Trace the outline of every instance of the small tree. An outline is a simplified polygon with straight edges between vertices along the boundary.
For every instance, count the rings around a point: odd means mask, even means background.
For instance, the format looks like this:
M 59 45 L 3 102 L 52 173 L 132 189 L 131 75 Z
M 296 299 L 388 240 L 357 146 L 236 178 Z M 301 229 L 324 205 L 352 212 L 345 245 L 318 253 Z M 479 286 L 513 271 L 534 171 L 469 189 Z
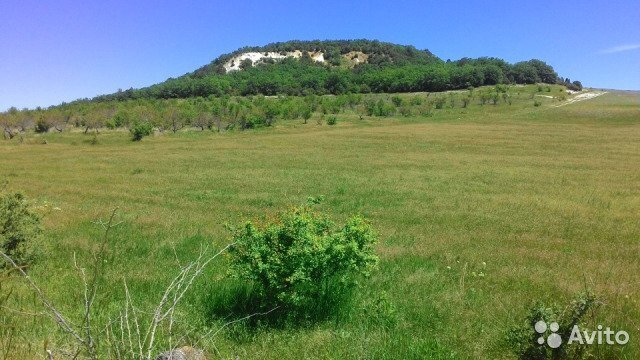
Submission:
M 462 108 L 467 108 L 467 107 L 471 100 L 471 96 L 463 96 L 461 99 L 462 104 Z
M 574 81 L 570 84 L 572 84 L 574 89 L 577 91 L 582 91 L 583 87 L 582 83 L 579 81 Z
M 210 129 L 213 125 L 214 121 L 213 115 L 211 113 L 207 112 L 199 112 L 193 120 L 192 123 L 193 126 L 199 128 L 202 132 L 206 129 Z
M 46 115 L 42 113 L 38 115 L 37 120 L 35 126 L 35 132 L 38 133 L 47 133 L 50 129 L 52 127 L 52 123 L 51 118 Z
M 281 110 L 278 103 L 271 101 L 269 101 L 264 104 L 264 110 L 263 108 L 265 122 L 266 126 L 271 126 L 274 122 L 276 118 L 280 113 Z
M 480 105 L 485 105 L 488 100 L 490 99 L 490 95 L 489 94 L 485 92 L 481 92 L 479 97 L 480 103 Z
M 312 115 L 312 112 L 311 107 L 307 106 L 305 106 L 302 110 L 302 114 L 301 112 L 302 117 L 304 120 L 304 124 L 307 124 Z
M 67 112 L 52 110 L 52 114 L 50 115 L 51 123 L 52 127 L 57 131 L 62 133 L 65 129 L 68 123 L 70 118 L 70 114 Z
M 12 139 L 16 135 L 17 131 L 15 128 L 15 124 L 17 109 L 14 107 L 5 112 L 0 114 L 0 126 L 3 132 L 3 137 L 6 139 Z
M 499 92 L 493 92 L 490 94 L 490 98 L 493 105 L 497 105 L 498 102 L 500 97 L 498 93 Z
M 130 130 L 132 137 L 132 141 L 140 141 L 143 137 L 151 135 L 153 132 L 153 126 L 150 122 L 146 121 L 137 121 L 132 124 Z

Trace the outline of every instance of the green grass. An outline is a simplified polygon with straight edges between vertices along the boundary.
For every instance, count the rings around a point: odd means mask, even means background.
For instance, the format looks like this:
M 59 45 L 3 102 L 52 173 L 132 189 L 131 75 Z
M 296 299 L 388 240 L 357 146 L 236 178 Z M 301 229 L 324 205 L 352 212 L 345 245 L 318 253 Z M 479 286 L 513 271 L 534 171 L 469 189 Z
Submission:
M 114 231 L 104 295 L 100 299 L 107 310 L 98 317 L 103 321 L 123 301 L 122 278 L 126 277 L 141 306 L 157 302 L 165 285 L 176 272 L 175 253 L 183 262 L 196 256 L 202 244 L 224 245 L 230 237 L 223 224 L 268 216 L 289 206 L 303 203 L 308 196 L 326 196 L 319 208 L 341 222 L 355 212 L 367 216 L 379 233 L 380 268 L 363 286 L 350 308 L 334 320 L 293 328 L 234 324 L 213 338 L 199 339 L 198 333 L 220 326 L 226 320 L 211 316 L 211 296 L 229 290 L 224 259 L 215 263 L 197 284 L 181 308 L 177 330 L 189 335 L 183 342 L 203 347 L 212 357 L 277 358 L 513 358 L 504 341 L 506 330 L 522 318 L 534 300 L 565 303 L 587 285 L 605 302 L 591 322 L 630 332 L 629 345 L 598 348 L 600 356 L 637 358 L 640 316 L 640 242 L 640 117 L 637 93 L 616 92 L 562 107 L 554 100 L 536 96 L 543 106 L 533 107 L 534 87 L 512 88 L 514 105 L 473 105 L 433 111 L 432 117 L 359 118 L 354 114 L 339 114 L 336 126 L 316 125 L 315 117 L 303 126 L 302 120 L 280 123 L 273 128 L 221 134 L 191 131 L 146 138 L 135 144 L 124 131 L 102 132 L 97 145 L 89 144 L 90 137 L 77 132 L 28 136 L 24 142 L 0 140 L 0 179 L 8 180 L 8 189 L 22 191 L 42 209 L 46 234 L 42 257 L 30 273 L 62 310 L 80 315 L 81 285 L 72 264 L 74 251 L 85 264 L 102 231 L 92 221 L 105 217 L 117 206 L 121 224 Z M 61 345 L 65 340 L 47 317 L 5 312 L 3 320 L 11 319 L 19 335 L 14 342 L 16 358 L 40 357 L 44 341 Z M 394 324 L 382 324 L 362 309 L 385 293 L 396 309 Z M 18 288 L 9 307 L 27 312 L 42 311 L 28 291 Z

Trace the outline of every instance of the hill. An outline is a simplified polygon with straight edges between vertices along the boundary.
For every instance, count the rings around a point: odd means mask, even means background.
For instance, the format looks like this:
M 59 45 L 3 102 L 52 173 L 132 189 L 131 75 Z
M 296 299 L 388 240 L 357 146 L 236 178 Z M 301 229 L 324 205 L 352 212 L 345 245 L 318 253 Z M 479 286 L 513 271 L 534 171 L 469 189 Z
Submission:
M 500 84 L 562 83 L 573 87 L 569 80 L 560 78 L 551 66 L 540 60 L 535 59 L 511 64 L 499 58 L 484 57 L 475 59 L 465 58 L 455 61 L 444 61 L 427 50 L 419 50 L 412 46 L 399 45 L 373 40 L 336 40 L 332 41 L 291 41 L 271 44 L 260 47 L 245 47 L 229 54 L 222 55 L 209 64 L 183 76 L 141 89 L 131 89 L 93 98 L 98 101 L 141 99 L 162 99 L 235 95 L 291 95 L 400 92 L 441 91 Z

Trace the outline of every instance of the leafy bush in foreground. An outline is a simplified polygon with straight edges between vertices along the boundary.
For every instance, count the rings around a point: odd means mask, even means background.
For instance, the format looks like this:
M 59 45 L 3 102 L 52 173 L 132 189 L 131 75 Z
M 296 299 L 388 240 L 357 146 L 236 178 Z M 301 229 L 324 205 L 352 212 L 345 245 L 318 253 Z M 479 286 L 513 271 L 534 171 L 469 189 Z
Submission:
M 548 306 L 537 302 L 530 310 L 523 322 L 509 331 L 507 337 L 508 344 L 520 359 L 579 359 L 587 357 L 586 347 L 577 343 L 568 344 L 566 340 L 570 337 L 574 325 L 581 325 L 586 314 L 598 304 L 596 297 L 592 293 L 587 292 L 578 296 L 563 309 L 555 305 Z M 559 326 L 556 332 L 563 340 L 558 348 L 552 349 L 545 343 L 540 344 L 537 340 L 541 335 L 535 329 L 536 322 L 543 320 L 547 325 L 555 321 Z
M 27 265 L 33 256 L 33 243 L 41 234 L 40 220 L 39 216 L 31 211 L 26 200 L 22 194 L 18 193 L 12 194 L 0 194 L 0 250 L 13 259 L 19 265 Z M 1 264 L 4 266 L 4 260 Z
M 279 215 L 276 221 L 265 226 L 257 226 L 250 222 L 235 230 L 233 236 L 235 244 L 230 250 L 233 277 L 251 281 L 262 306 L 280 309 L 290 315 L 305 313 L 321 300 L 340 292 L 344 293 L 355 285 L 359 276 L 368 276 L 379 260 L 373 251 L 377 238 L 369 223 L 360 216 L 351 217 L 342 228 L 337 229 L 327 217 L 314 212 L 308 207 L 294 208 Z

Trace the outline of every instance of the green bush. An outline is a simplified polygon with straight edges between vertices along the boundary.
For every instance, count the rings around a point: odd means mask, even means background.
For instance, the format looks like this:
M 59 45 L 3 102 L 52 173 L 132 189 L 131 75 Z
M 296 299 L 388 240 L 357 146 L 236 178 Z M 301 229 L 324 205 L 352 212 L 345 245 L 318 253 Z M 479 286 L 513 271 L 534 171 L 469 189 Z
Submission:
M 360 276 L 368 276 L 377 264 L 378 259 L 374 252 L 374 248 L 377 238 L 369 223 L 360 216 L 352 217 L 342 228 L 337 229 L 327 217 L 313 212 L 309 206 L 291 209 L 279 215 L 273 223 L 261 227 L 248 222 L 233 232 L 233 247 L 229 250 L 231 261 L 231 275 L 236 278 L 249 281 L 263 308 L 277 308 L 285 314 L 307 316 L 313 313 L 316 306 L 321 303 L 330 303 L 325 300 L 340 294 L 350 294 Z
M 337 117 L 335 116 L 329 116 L 326 121 L 327 123 L 327 125 L 333 125 L 337 124 Z
M 578 343 L 569 344 L 567 341 L 570 337 L 574 325 L 582 325 L 584 316 L 598 304 L 596 297 L 588 292 L 577 296 L 569 305 L 562 307 L 555 305 L 546 305 L 539 302 L 534 305 L 521 323 L 513 327 L 507 334 L 507 342 L 511 348 L 520 359 L 572 359 L 591 358 L 586 352 L 586 347 Z M 543 321 L 547 324 L 558 323 L 559 327 L 555 333 L 559 335 L 563 341 L 559 347 L 554 349 L 550 347 L 545 343 L 539 344 L 538 340 L 542 335 L 535 330 L 535 326 L 538 321 Z M 548 330 L 546 336 L 552 332 Z
M 40 217 L 32 211 L 23 195 L 19 193 L 12 194 L 0 194 L 0 249 L 11 258 L 19 265 L 26 265 L 33 259 L 34 253 L 34 244 L 40 236 L 42 231 L 40 225 Z M 6 265 L 3 260 L 0 264 Z
M 396 96 L 391 97 L 391 100 L 393 104 L 397 107 L 398 107 L 402 106 L 404 102 L 402 98 L 396 95 Z
M 490 94 L 490 98 L 493 105 L 497 105 L 498 102 L 500 97 L 498 92 L 493 92 Z
M 411 116 L 412 114 L 411 108 L 407 106 L 403 106 L 399 108 L 398 107 L 398 111 L 402 116 L 407 117 Z
M 468 104 L 471 102 L 472 97 L 469 95 L 467 96 L 463 96 L 461 100 L 462 100 L 462 108 L 467 108 Z
M 138 122 L 134 122 L 131 127 L 130 131 L 132 135 L 132 141 L 140 141 L 143 137 L 151 135 L 153 132 L 153 126 L 150 122 L 144 121 L 140 121 Z
M 114 119 L 110 119 L 105 122 L 105 127 L 106 127 L 111 130 L 113 130 L 117 128 L 116 123 Z
M 37 120 L 37 121 L 34 129 L 36 133 L 47 133 L 50 129 L 52 125 L 49 121 L 43 118 L 41 118 Z
M 434 105 L 436 109 L 442 109 L 444 106 L 446 102 L 446 98 L 442 96 L 440 96 L 436 98 L 434 102 Z
M 392 115 L 395 111 L 395 106 L 391 104 L 385 103 L 381 98 L 377 102 L 372 100 L 365 102 L 365 106 L 368 116 L 373 116 L 386 117 Z
M 542 104 L 540 101 L 536 100 L 534 102 L 534 106 L 537 107 L 541 106 Z
M 422 100 L 418 95 L 414 96 L 410 99 L 410 105 L 413 106 L 421 105 L 422 104 Z
M 496 92 L 501 93 L 507 93 L 508 89 L 508 86 L 503 84 L 499 84 L 495 86 L 495 88 Z

